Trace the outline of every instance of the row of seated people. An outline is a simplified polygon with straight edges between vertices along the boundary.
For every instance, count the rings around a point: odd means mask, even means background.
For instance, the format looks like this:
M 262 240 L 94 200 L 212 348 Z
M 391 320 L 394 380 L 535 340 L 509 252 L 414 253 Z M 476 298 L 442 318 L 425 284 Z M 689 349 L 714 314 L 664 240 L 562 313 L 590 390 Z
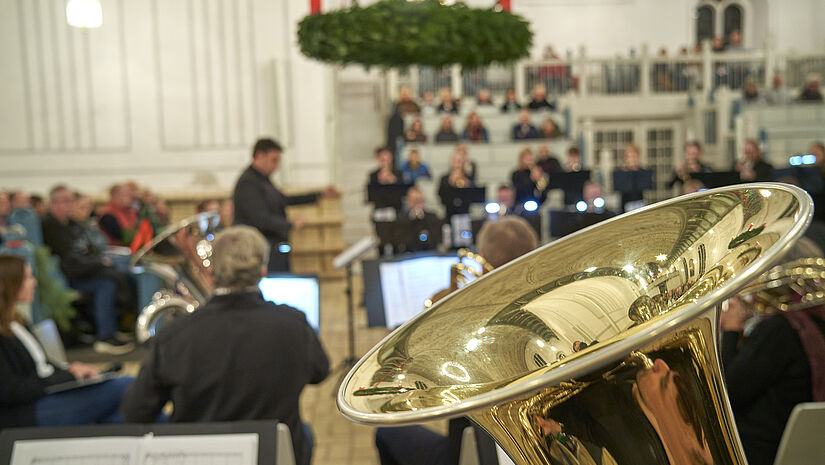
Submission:
M 443 116 L 437 132 L 432 134 L 432 140 L 436 143 L 454 143 L 460 141 L 479 143 L 490 143 L 491 139 L 488 129 L 484 124 L 478 112 L 472 112 L 467 116 L 464 129 L 458 134 L 453 126 L 453 117 L 448 114 Z M 539 128 L 532 123 L 532 116 L 530 110 L 519 110 L 518 119 L 510 128 L 510 140 L 552 139 L 565 136 L 563 132 L 552 117 L 544 117 Z M 426 143 L 431 139 L 424 130 L 421 118 L 415 118 L 410 124 L 409 128 L 404 131 L 403 137 L 404 143 Z
M 793 95 L 783 84 L 783 78 L 781 73 L 776 73 L 772 78 L 771 87 L 760 91 L 759 84 L 755 78 L 750 78 L 746 79 L 742 95 L 742 100 L 745 104 L 752 105 L 756 104 L 783 105 L 790 103 L 794 101 L 801 102 L 823 102 L 823 96 L 820 89 L 820 79 L 818 75 L 812 75 L 807 77 L 805 84 L 797 95 Z
M 76 362 L 68 364 L 52 360 L 33 334 L 32 321 L 17 310 L 32 301 L 37 283 L 30 266 L 20 257 L 0 254 L 0 428 L 92 424 L 174 422 L 218 422 L 248 420 L 276 420 L 290 427 L 297 464 L 310 464 L 313 445 L 312 429 L 300 419 L 299 398 L 304 385 L 322 382 L 329 374 L 329 361 L 321 342 L 301 311 L 266 301 L 257 289 L 257 283 L 265 272 L 269 254 L 267 241 L 256 229 L 246 226 L 234 226 L 217 233 L 213 243 L 212 268 L 216 294 L 196 312 L 173 322 L 153 339 L 137 376 L 109 378 L 90 365 Z M 163 409 L 170 401 L 174 407 L 170 416 Z
M 449 88 L 443 88 L 439 90 L 439 102 L 436 103 L 431 92 L 424 92 L 420 101 L 416 100 L 408 86 L 400 86 L 398 98 L 395 104 L 393 113 L 404 115 L 420 114 L 430 112 L 458 114 L 462 111 L 462 100 L 454 97 Z M 538 84 L 533 87 L 529 102 L 522 104 L 518 100 L 515 90 L 511 88 L 507 90 L 503 101 L 498 107 L 502 113 L 519 111 L 523 108 L 533 111 L 555 111 L 555 105 L 548 100 L 546 87 L 542 84 Z M 474 109 L 495 108 L 496 106 L 489 90 L 485 88 L 479 90 L 474 103 Z

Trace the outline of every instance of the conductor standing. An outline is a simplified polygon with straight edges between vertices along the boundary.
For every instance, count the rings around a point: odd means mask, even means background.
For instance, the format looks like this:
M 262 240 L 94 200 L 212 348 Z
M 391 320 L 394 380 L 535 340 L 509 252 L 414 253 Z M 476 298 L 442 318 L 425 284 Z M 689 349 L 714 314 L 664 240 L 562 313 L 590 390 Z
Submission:
M 322 192 L 314 192 L 309 194 L 289 196 L 282 193 L 269 179 L 280 167 L 282 148 L 274 139 L 264 138 L 255 143 L 252 153 L 252 162 L 239 177 L 234 189 L 233 198 L 235 211 L 234 225 L 248 225 L 254 227 L 264 235 L 270 246 L 269 272 L 290 272 L 289 254 L 291 247 L 289 243 L 290 231 L 299 229 L 305 225 L 305 220 L 297 218 L 291 221 L 286 218 L 286 206 L 315 203 L 320 196 L 333 197 L 339 195 L 334 187 L 328 187 Z

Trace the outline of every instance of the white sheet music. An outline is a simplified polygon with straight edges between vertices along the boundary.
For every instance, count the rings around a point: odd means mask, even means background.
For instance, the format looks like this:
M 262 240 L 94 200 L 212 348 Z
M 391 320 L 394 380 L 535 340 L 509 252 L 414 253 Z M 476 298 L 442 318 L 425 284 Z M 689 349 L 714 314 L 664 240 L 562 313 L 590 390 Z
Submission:
M 379 265 L 382 292 L 386 323 L 387 328 L 399 326 L 424 310 L 424 301 L 429 298 L 437 291 L 447 288 L 450 283 L 450 266 L 458 261 L 456 257 L 446 257 L 434 256 L 416 258 L 395 262 L 386 262 Z
M 15 442 L 11 465 L 198 465 L 202 464 L 217 465 L 256 465 L 258 456 L 258 434 L 229 434 L 227 435 L 200 435 L 125 437 L 33 440 Z

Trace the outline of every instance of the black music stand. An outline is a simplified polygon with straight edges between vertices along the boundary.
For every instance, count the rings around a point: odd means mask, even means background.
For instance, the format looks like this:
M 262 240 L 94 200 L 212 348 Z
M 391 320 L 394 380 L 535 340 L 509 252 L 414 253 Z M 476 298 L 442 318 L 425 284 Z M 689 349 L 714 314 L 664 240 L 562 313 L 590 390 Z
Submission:
M 373 204 L 375 208 L 385 208 L 390 207 L 400 211 L 402 206 L 404 197 L 409 189 L 414 184 L 404 183 L 396 184 L 367 184 L 367 202 Z
M 452 186 L 445 186 L 439 190 L 439 194 L 447 212 L 448 218 L 454 214 L 467 213 L 471 204 L 478 203 L 483 204 L 486 200 L 486 187 L 465 187 L 461 188 Z
M 275 464 L 277 460 L 277 421 L 271 420 L 252 421 L 201 423 L 149 424 L 100 425 L 56 427 L 11 428 L 0 431 L 0 463 L 11 463 L 15 441 L 46 439 L 56 439 L 106 437 L 141 437 L 151 433 L 156 436 L 181 436 L 252 433 L 258 434 L 258 464 Z
M 618 192 L 625 193 L 636 193 L 654 189 L 653 182 L 653 170 L 641 169 L 639 170 L 614 170 L 612 174 L 613 185 L 613 189 Z
M 548 182 L 546 190 L 560 189 L 564 192 L 565 204 L 571 205 L 582 199 L 584 184 L 590 180 L 591 174 L 590 170 L 582 170 L 582 171 L 559 173 L 554 173 L 548 174 Z
M 735 171 L 720 171 L 716 172 L 709 172 L 691 173 L 690 177 L 698 180 L 708 189 L 712 188 L 723 187 L 738 184 L 742 181 L 740 181 L 739 173 Z
M 550 213 L 550 237 L 560 238 L 615 216 L 617 215 L 611 211 L 595 212 L 583 212 L 559 210 L 552 210 Z

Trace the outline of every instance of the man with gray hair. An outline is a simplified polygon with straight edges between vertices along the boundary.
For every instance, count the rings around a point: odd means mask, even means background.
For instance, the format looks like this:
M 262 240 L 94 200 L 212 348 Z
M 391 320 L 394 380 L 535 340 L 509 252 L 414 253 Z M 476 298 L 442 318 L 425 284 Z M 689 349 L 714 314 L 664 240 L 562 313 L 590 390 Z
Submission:
M 128 422 L 153 422 L 169 400 L 174 404 L 172 422 L 203 422 L 271 419 L 286 423 L 291 431 L 297 464 L 310 464 L 313 443 L 311 431 L 300 419 L 299 398 L 304 385 L 320 383 L 329 374 L 329 362 L 319 340 L 301 312 L 293 308 L 264 301 L 256 284 L 266 272 L 269 246 L 261 233 L 249 226 L 235 226 L 218 233 L 213 243 L 212 270 L 216 289 L 212 298 L 195 312 L 174 322 L 151 340 L 148 354 L 134 383 L 124 396 L 122 406 L 124 417 Z

